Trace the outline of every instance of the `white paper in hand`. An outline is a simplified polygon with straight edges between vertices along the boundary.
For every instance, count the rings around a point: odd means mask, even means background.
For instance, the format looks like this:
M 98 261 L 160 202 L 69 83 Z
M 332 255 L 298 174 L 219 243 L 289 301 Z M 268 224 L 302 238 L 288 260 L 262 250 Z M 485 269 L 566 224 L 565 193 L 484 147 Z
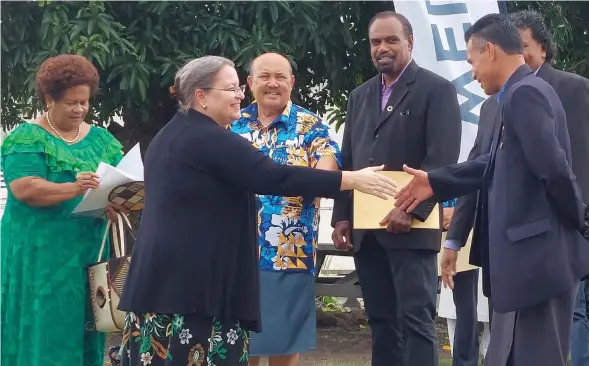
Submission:
M 95 217 L 100 217 L 104 215 L 109 202 L 108 198 L 113 189 L 123 184 L 134 182 L 142 182 L 144 178 L 143 169 L 143 163 L 141 158 L 139 144 L 137 144 L 126 154 L 116 167 L 110 165 L 103 162 L 99 164 L 96 173 L 99 177 L 99 187 L 96 189 L 91 189 L 87 191 L 83 198 L 73 211 L 72 213 L 76 215 Z

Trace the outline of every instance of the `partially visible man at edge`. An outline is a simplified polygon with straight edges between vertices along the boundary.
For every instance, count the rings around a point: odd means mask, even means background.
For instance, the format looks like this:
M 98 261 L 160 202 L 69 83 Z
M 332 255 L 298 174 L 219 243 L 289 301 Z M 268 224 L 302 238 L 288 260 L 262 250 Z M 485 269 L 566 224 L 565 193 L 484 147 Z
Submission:
M 461 127 L 460 111 L 454 86 L 447 80 L 417 65 L 411 58 L 414 40 L 412 26 L 404 15 L 389 11 L 376 14 L 368 25 L 371 57 L 379 73 L 350 93 L 345 123 L 342 150 L 342 167 L 354 170 L 385 163 L 385 170 L 401 171 L 403 164 L 412 162 L 426 170 L 457 162 L 460 147 Z M 424 221 L 430 214 L 436 202 L 426 202 L 411 215 L 394 208 L 380 223 L 386 230 L 353 230 L 352 215 L 352 195 L 346 194 L 335 200 L 332 220 L 334 245 L 341 250 L 353 250 L 356 268 L 372 334 L 372 366 L 438 366 L 438 360 L 435 324 L 437 285 L 437 256 L 441 243 L 441 230 L 410 229 L 414 217 Z
M 320 198 L 310 197 L 292 197 L 258 196 L 258 220 L 259 230 L 261 305 L 262 333 L 251 334 L 250 355 L 249 365 L 258 366 L 261 357 L 269 357 L 269 366 L 298 366 L 300 353 L 315 348 L 316 340 L 316 325 L 314 280 L 316 251 L 318 236 Z M 266 53 L 253 60 L 250 65 L 248 83 L 256 101 L 241 111 L 241 118 L 232 125 L 232 131 L 244 137 L 265 154 L 282 164 L 307 166 L 327 170 L 338 170 L 340 165 L 340 150 L 336 143 L 330 139 L 328 128 L 317 115 L 291 102 L 291 92 L 295 81 L 289 61 L 281 55 L 274 53 Z
M 582 193 L 584 202 L 589 203 L 589 80 L 579 75 L 555 69 L 551 65 L 556 53 L 556 49 L 542 15 L 534 11 L 526 10 L 510 14 L 510 19 L 517 27 L 522 37 L 524 44 L 524 57 L 526 62 L 538 77 L 542 78 L 553 87 L 560 99 L 565 111 L 571 144 L 572 168 Z M 586 310 L 586 281 L 582 280 L 580 285 L 575 304 L 571 342 L 571 366 L 589 366 L 589 323 Z
M 523 40 L 525 61 L 535 74 L 550 84 L 555 90 L 565 110 L 571 145 L 572 168 L 586 203 L 589 199 L 589 169 L 585 166 L 589 158 L 589 92 L 589 80 L 578 75 L 554 69 L 551 65 L 556 54 L 556 49 L 542 15 L 534 11 L 526 10 L 510 14 L 509 18 L 517 27 Z M 586 282 L 582 281 L 576 298 L 571 339 L 571 366 L 589 366 L 589 324 L 586 311 Z M 457 252 L 464 243 L 446 241 L 441 263 L 455 262 L 457 258 Z M 476 194 L 472 193 L 458 200 L 456 212 L 458 213 L 462 206 L 472 206 L 472 213 L 476 204 Z M 462 291 L 464 277 L 467 272 L 456 274 L 454 281 L 454 294 L 456 303 L 456 295 Z M 489 97 L 485 103 L 492 102 L 495 110 L 497 104 L 495 98 Z M 452 235 L 455 228 L 453 224 L 447 237 L 457 239 Z M 474 220 L 474 214 L 469 222 L 471 227 Z M 481 108 L 481 118 L 483 118 L 483 108 Z M 458 313 L 458 303 L 457 308 L 457 318 L 461 316 Z M 486 145 L 490 145 L 490 139 Z M 488 149 L 481 153 L 487 153 Z
M 468 59 L 472 66 L 473 78 L 479 82 L 487 95 L 496 94 L 502 109 L 502 121 L 495 130 L 490 152 L 473 160 L 425 172 L 404 166 L 404 170 L 415 177 L 396 196 L 395 206 L 410 212 L 421 202 L 435 195 L 439 199 L 467 194 L 479 190 L 474 234 L 480 255 L 475 264 L 471 251 L 471 263 L 482 266 L 484 294 L 491 296 L 494 313 L 490 343 L 485 362 L 485 366 L 567 365 L 574 299 L 578 291 L 579 279 L 589 273 L 589 248 L 583 236 L 588 235 L 584 217 L 586 208 L 571 168 L 570 142 L 564 109 L 558 95 L 548 83 L 534 75 L 532 69 L 523 62 L 523 39 L 514 24 L 501 14 L 488 14 L 476 21 L 465 34 Z M 455 267 L 443 262 L 441 274 L 444 282 L 451 285 Z

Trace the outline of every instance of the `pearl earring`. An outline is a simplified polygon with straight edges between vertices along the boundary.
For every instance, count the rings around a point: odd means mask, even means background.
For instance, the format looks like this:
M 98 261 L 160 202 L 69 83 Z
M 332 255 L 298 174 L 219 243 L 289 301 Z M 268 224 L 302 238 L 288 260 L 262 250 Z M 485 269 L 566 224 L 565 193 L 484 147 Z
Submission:
M 203 109 L 205 109 L 206 111 L 207 107 L 206 104 L 204 104 L 202 105 Z

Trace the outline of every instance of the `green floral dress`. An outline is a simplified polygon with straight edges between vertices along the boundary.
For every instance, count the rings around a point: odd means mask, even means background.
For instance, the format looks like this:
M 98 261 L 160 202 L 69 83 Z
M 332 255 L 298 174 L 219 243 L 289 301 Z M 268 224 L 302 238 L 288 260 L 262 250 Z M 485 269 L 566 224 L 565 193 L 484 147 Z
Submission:
M 83 171 L 94 172 L 101 161 L 116 165 L 122 157 L 121 144 L 105 129 L 92 127 L 87 136 L 77 143 L 70 145 L 55 137 L 38 125 L 23 123 L 6 138 L 2 145 L 0 162 L 8 190 L 8 198 L 2 219 L 1 236 L 1 365 L 46 366 L 103 366 L 105 335 L 92 330 L 93 318 L 88 297 L 86 267 L 96 261 L 105 227 L 105 220 L 70 216 L 81 197 L 48 207 L 33 207 L 15 199 L 9 187 L 10 182 L 26 176 L 37 176 L 56 183 L 74 182 L 77 173 Z

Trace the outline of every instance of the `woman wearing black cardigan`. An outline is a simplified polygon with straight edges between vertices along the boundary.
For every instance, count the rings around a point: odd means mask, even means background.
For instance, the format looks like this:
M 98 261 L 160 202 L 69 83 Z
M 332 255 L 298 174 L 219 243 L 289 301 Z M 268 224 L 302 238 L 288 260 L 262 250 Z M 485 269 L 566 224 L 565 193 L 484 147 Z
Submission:
M 244 139 L 225 128 L 239 117 L 241 101 L 244 97 L 233 63 L 223 57 L 207 56 L 189 62 L 176 74 L 174 89 L 181 109 L 151 142 L 145 158 L 145 204 L 138 236 L 132 255 L 131 265 L 119 307 L 127 313 L 122 349 L 122 365 L 246 365 L 248 358 L 249 331 L 260 331 L 260 320 L 257 257 L 257 216 L 254 194 L 289 196 L 332 197 L 341 191 L 355 189 L 384 198 L 395 193 L 396 187 L 391 180 L 375 172 L 382 168 L 369 168 L 354 172 L 337 172 L 282 165 L 265 156 Z

